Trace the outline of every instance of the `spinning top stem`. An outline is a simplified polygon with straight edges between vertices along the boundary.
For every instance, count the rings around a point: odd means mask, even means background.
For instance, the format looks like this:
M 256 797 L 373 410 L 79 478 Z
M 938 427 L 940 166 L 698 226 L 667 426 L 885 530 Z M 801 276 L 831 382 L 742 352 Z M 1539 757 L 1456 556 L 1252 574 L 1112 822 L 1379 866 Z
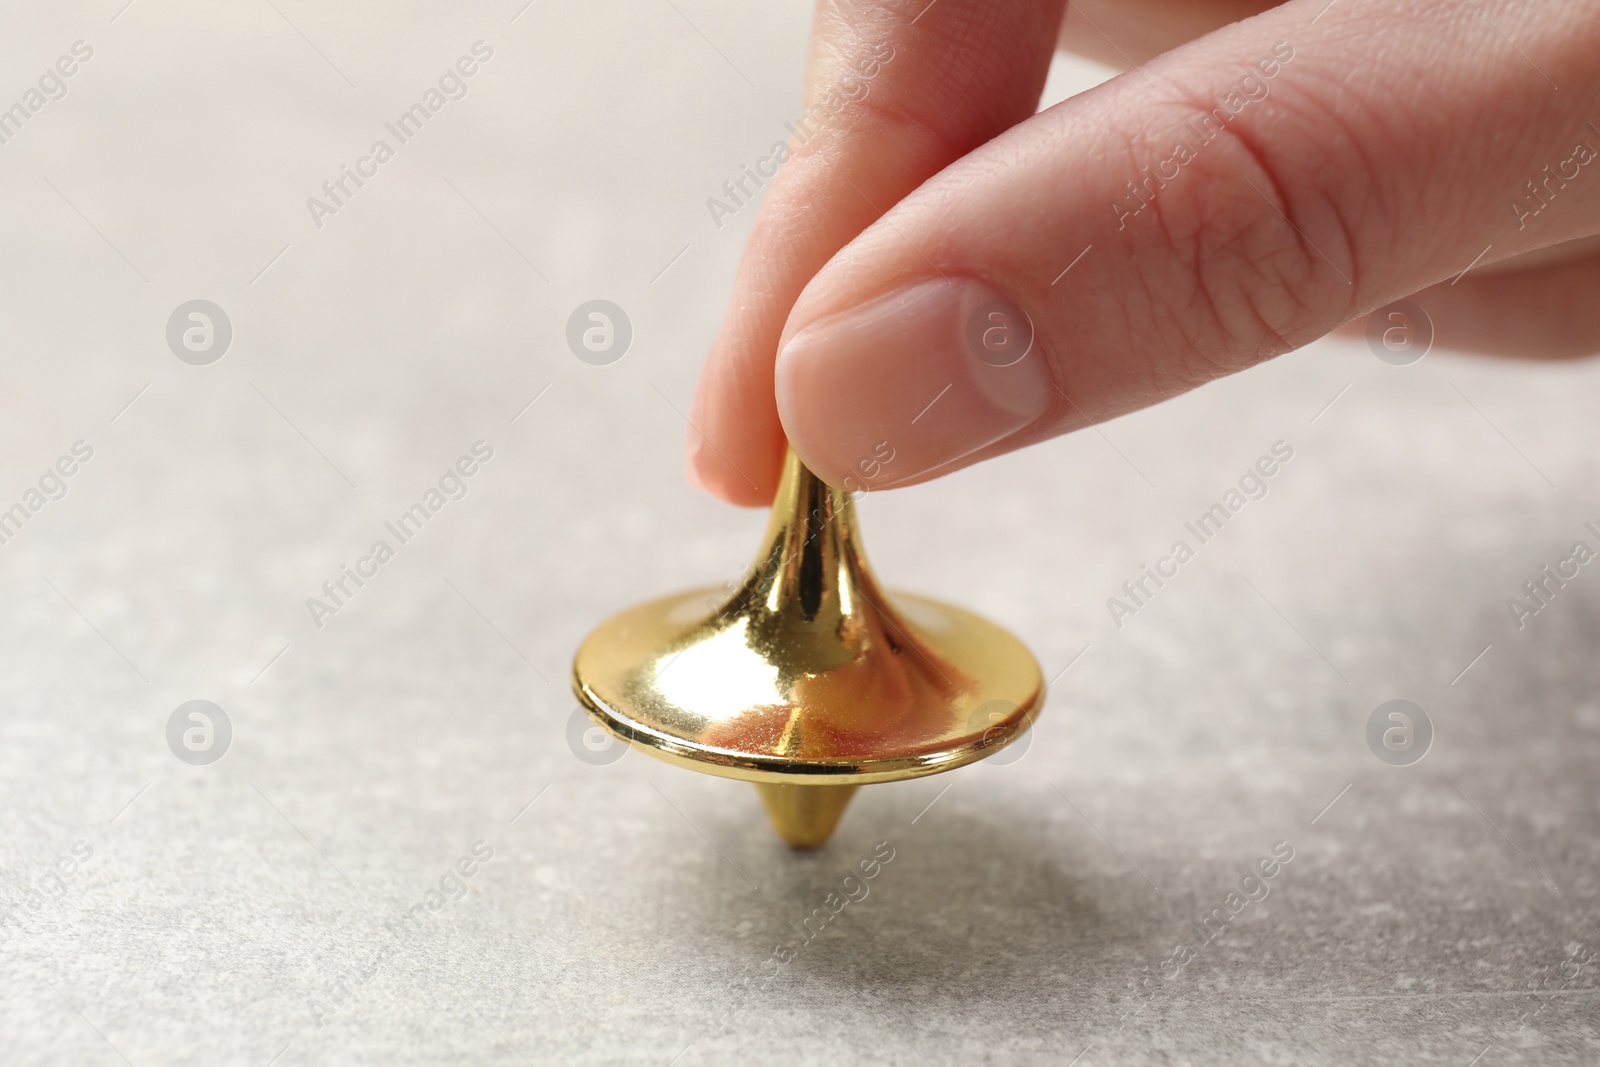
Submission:
M 959 608 L 910 594 L 888 597 L 861 553 L 851 496 L 820 481 L 790 452 L 761 549 L 736 590 L 702 589 L 644 603 L 609 619 L 586 638 L 574 661 L 573 685 L 580 702 L 601 726 L 653 756 L 708 773 L 755 782 L 779 836 L 799 848 L 826 842 L 858 785 L 924 776 L 981 759 L 1021 734 L 1042 706 L 1044 685 L 1036 660 L 1016 638 L 997 626 Z

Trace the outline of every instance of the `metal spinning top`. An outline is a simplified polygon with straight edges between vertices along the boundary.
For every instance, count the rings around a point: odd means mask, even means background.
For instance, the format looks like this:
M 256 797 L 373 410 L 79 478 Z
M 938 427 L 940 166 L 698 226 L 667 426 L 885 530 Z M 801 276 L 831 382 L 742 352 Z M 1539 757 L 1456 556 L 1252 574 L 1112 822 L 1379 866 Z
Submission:
M 790 451 L 760 551 L 734 593 L 706 587 L 639 604 L 603 622 L 580 646 L 573 665 L 573 689 L 590 716 L 611 733 L 656 757 L 694 770 L 755 783 L 776 831 L 793 847 L 815 847 L 827 841 L 858 785 L 926 776 L 982 759 L 1019 736 L 1041 710 L 1045 686 L 1036 660 L 1018 639 L 995 624 L 955 606 L 907 593 L 891 597 L 881 588 L 862 553 L 850 494 L 825 485 Z

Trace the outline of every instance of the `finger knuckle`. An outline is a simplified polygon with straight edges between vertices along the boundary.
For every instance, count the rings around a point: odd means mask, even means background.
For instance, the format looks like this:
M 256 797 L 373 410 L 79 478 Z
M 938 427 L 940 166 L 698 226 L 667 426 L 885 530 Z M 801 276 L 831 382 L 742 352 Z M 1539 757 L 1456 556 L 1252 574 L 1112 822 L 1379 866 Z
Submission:
M 1217 123 L 1211 110 L 1196 105 L 1179 123 L 1188 138 L 1189 157 L 1174 174 L 1170 167 L 1152 177 L 1148 167 L 1141 169 L 1142 187 L 1152 193 L 1147 203 L 1154 254 L 1138 256 L 1137 272 L 1153 321 L 1164 326 L 1162 364 L 1180 387 L 1200 384 L 1305 344 L 1347 317 L 1354 300 L 1353 243 L 1338 203 L 1303 178 L 1303 166 L 1286 163 L 1278 152 L 1265 147 L 1246 122 Z

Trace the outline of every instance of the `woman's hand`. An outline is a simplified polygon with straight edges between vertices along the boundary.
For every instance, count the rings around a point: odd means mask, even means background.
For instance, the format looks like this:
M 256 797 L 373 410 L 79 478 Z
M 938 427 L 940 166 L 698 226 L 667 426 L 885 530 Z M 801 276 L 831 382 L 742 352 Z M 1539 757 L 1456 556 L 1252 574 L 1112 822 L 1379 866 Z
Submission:
M 1062 0 L 822 0 L 815 17 L 802 134 L 769 186 L 740 266 L 732 302 L 695 394 L 687 467 L 692 480 L 723 499 L 752 506 L 770 503 L 787 441 L 830 484 L 875 489 L 913 483 L 1152 403 L 1303 345 L 1394 300 L 1411 295 L 1433 318 L 1438 344 L 1521 355 L 1568 356 L 1600 351 L 1600 253 L 1588 239 L 1600 232 L 1600 5 L 1591 0 L 1293 0 L 1275 7 L 1250 0 L 1091 0 L 1062 13 Z M 1055 43 L 1134 69 L 1042 113 L 1034 113 Z

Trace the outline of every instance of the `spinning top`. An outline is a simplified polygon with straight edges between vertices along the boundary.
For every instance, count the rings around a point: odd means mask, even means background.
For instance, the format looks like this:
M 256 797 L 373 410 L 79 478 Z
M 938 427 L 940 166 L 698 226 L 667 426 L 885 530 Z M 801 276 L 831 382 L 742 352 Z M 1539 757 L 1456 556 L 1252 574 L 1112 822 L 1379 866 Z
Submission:
M 1034 656 L 1009 632 L 965 610 L 924 597 L 884 592 L 862 554 L 850 494 L 824 484 L 790 452 L 760 551 L 734 593 L 707 587 L 650 601 L 613 616 L 587 637 L 575 656 L 572 686 L 590 716 L 614 735 L 669 763 L 755 783 L 776 831 L 793 847 L 815 847 L 827 841 L 858 785 L 922 777 L 982 759 L 1022 734 L 1043 705 L 1044 683 Z

